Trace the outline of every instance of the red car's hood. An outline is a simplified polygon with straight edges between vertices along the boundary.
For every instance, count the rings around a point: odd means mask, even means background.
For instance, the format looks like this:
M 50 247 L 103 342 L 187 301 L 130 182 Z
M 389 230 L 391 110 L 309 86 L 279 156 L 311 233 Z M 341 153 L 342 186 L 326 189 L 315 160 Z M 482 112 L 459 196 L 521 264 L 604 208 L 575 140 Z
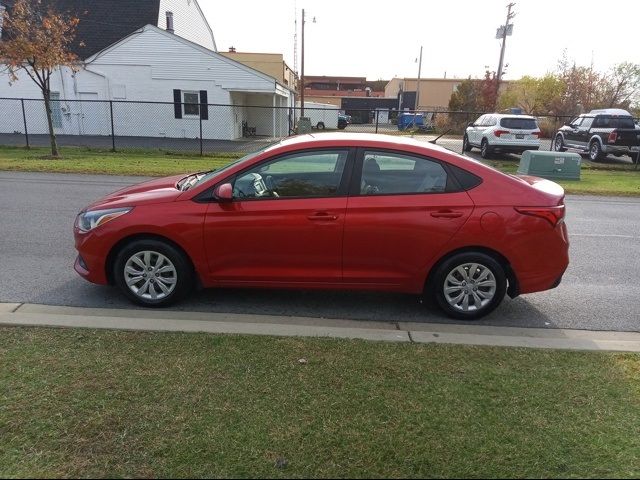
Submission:
M 184 175 L 178 175 L 176 176 L 166 177 L 149 181 L 121 189 L 104 197 L 88 206 L 85 210 L 92 210 L 121 207 L 173 202 L 179 197 L 182 192 L 176 188 L 177 182 L 186 176 Z

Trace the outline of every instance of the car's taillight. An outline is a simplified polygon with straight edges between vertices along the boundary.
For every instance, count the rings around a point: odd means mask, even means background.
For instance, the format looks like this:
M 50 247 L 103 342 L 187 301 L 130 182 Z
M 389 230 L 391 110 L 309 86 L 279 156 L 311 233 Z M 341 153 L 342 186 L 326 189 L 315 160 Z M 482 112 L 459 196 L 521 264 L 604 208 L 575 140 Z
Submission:
M 611 144 L 616 142 L 617 140 L 617 136 L 618 136 L 617 132 L 614 131 L 610 133 L 608 137 L 608 143 L 610 143 Z
M 539 138 L 540 138 L 542 134 L 541 131 L 535 131 L 531 133 L 533 135 Z
M 528 215 L 546 219 L 554 227 L 564 219 L 565 213 L 565 205 L 558 205 L 560 206 L 548 207 L 515 207 L 516 211 L 524 215 Z
M 494 134 L 496 137 L 500 137 L 503 134 L 508 134 L 512 132 L 505 130 L 496 130 L 495 129 Z

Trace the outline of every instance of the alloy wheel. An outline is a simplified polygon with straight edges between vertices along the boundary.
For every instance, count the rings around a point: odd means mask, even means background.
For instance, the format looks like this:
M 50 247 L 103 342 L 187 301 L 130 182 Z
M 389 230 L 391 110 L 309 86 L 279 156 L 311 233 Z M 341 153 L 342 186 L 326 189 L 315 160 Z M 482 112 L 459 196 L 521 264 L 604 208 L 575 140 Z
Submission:
M 443 287 L 444 297 L 448 304 L 456 310 L 463 312 L 471 312 L 480 310 L 490 303 L 497 291 L 497 281 L 492 271 L 487 267 L 479 263 L 466 263 L 453 268 L 446 277 Z
M 173 263 L 164 255 L 156 251 L 144 250 L 133 254 L 126 262 L 124 268 L 124 279 L 126 284 L 133 294 L 142 299 L 147 300 L 161 300 L 169 296 L 175 290 L 177 283 L 177 270 Z

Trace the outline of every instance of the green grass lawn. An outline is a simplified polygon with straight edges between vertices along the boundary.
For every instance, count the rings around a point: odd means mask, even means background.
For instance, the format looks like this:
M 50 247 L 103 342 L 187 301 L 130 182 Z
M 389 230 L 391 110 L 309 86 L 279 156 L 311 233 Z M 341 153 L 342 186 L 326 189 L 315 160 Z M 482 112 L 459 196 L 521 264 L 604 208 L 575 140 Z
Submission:
M 47 149 L 41 148 L 26 149 L 17 147 L 0 147 L 0 170 L 106 174 L 127 175 L 160 176 L 208 170 L 221 167 L 240 157 L 239 153 L 220 153 L 202 157 L 195 155 L 185 155 L 161 151 L 126 151 L 113 153 L 107 150 L 101 150 L 70 147 L 62 149 L 63 159 L 46 159 Z M 581 173 L 582 181 L 558 181 L 565 189 L 567 193 L 634 196 L 640 196 L 640 170 L 635 170 L 632 165 L 596 164 L 585 161 Z M 508 173 L 515 173 L 519 160 L 513 159 L 491 161 L 489 163 Z
M 1 328 L 0 337 L 0 477 L 412 477 L 536 477 L 630 478 L 640 476 L 640 355 L 434 345 L 396 344 L 341 340 L 21 328 Z
M 640 196 L 640 170 L 636 170 L 630 165 L 612 165 L 593 163 L 584 160 L 581 170 L 581 181 L 553 180 L 564 187 L 566 193 L 573 194 L 614 195 L 629 196 Z M 506 173 L 516 173 L 519 164 L 519 160 L 491 160 L 486 162 Z
M 0 147 L 0 170 L 70 173 L 80 173 L 126 175 L 160 176 L 209 170 L 223 166 L 242 156 L 242 154 L 230 153 L 224 153 L 214 154 L 203 157 L 196 155 L 185 155 L 157 150 L 112 152 L 105 150 L 71 147 L 61 149 L 63 157 L 59 159 L 45 158 L 49 151 L 44 148 L 33 148 L 29 150 L 15 147 Z

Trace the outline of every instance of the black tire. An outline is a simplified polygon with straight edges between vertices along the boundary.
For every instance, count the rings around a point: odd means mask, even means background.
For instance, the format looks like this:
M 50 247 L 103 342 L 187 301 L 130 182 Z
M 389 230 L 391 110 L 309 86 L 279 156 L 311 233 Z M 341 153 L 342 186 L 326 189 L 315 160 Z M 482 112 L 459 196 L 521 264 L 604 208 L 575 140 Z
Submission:
M 487 139 L 483 139 L 481 145 L 481 157 L 484 159 L 488 159 L 492 156 L 493 152 L 493 150 L 489 145 Z
M 325 128 L 325 124 L 323 122 L 319 122 L 316 127 L 319 130 L 324 130 Z
M 116 285 L 132 302 L 147 307 L 163 307 L 168 306 L 184 298 L 192 289 L 194 285 L 194 274 L 192 265 L 184 253 L 169 243 L 159 240 L 151 239 L 133 240 L 118 252 L 113 265 L 113 277 Z M 150 252 L 150 259 L 148 263 L 157 265 L 162 255 L 168 261 L 161 265 L 174 267 L 170 272 L 157 272 L 143 268 L 140 264 L 133 262 L 133 258 L 137 255 L 143 255 L 143 252 Z M 145 282 L 150 282 L 147 293 L 151 296 L 151 289 L 158 294 L 155 286 L 163 286 L 168 289 L 168 293 L 160 292 L 161 298 L 143 298 L 144 291 L 139 294 L 134 292 L 132 288 L 137 288 L 139 292 L 144 289 Z M 127 279 L 132 280 L 130 272 L 124 271 L 128 263 L 146 276 L 131 287 L 127 283 Z M 172 288 L 165 282 L 176 278 Z
M 486 254 L 478 252 L 467 252 L 454 255 L 440 264 L 431 277 L 425 295 L 433 300 L 448 317 L 463 320 L 475 320 L 488 314 L 498 307 L 504 298 L 507 286 L 507 278 L 503 267 L 492 257 Z M 445 291 L 449 282 L 448 278 L 450 274 L 463 279 L 463 277 L 454 270 L 461 268 L 469 273 L 471 268 L 466 268 L 473 264 L 480 267 L 472 272 L 472 280 L 460 286 L 460 295 L 462 295 L 460 302 L 464 302 L 464 296 L 469 297 L 468 309 L 464 311 L 464 304 L 460 305 L 451 304 L 455 299 L 447 299 Z M 483 285 L 475 282 L 487 273 L 487 278 L 482 281 Z M 458 295 L 458 291 L 449 291 L 451 296 Z M 481 298 L 491 293 L 491 298 Z M 493 282 L 493 286 L 487 285 L 488 281 Z M 476 297 L 480 299 L 480 305 L 477 304 Z M 456 288 L 454 285 L 449 288 Z M 485 299 L 486 303 L 482 304 Z
M 463 138 L 463 151 L 466 152 L 470 152 L 472 149 L 472 147 L 468 140 L 468 136 L 465 134 Z
M 557 134 L 552 144 L 552 150 L 555 151 L 561 152 L 565 152 L 568 148 L 564 147 L 564 143 L 563 138 L 561 134 Z
M 588 154 L 591 161 L 596 162 L 600 160 L 604 157 L 600 143 L 596 140 L 593 140 L 589 146 L 589 150 Z

